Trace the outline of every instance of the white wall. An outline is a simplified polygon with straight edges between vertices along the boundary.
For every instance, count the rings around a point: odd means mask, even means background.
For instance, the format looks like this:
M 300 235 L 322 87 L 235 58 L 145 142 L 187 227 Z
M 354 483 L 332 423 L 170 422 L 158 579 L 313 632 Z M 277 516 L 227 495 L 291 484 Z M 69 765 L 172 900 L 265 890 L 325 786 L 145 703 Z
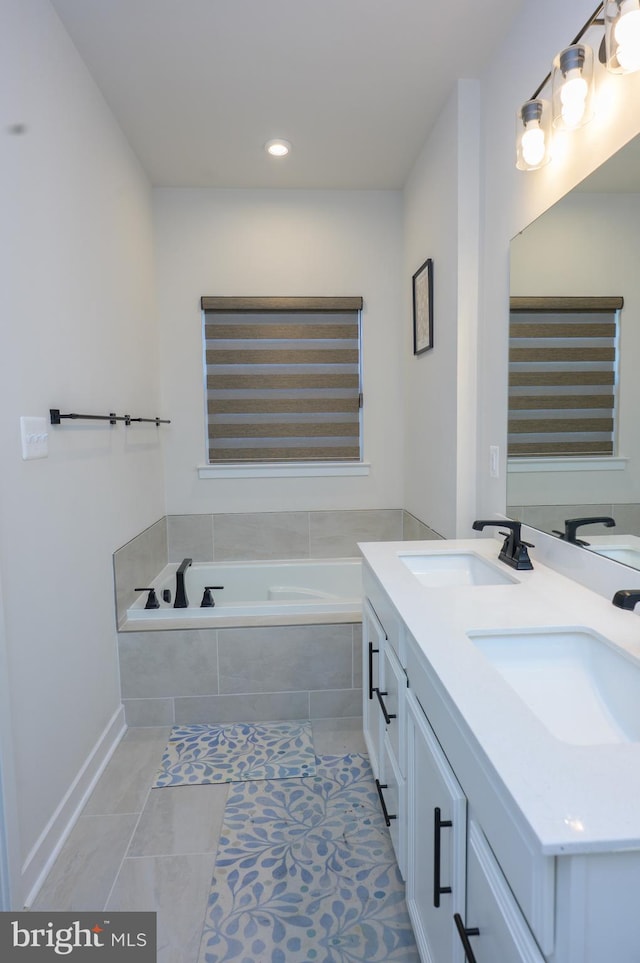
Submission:
M 543 79 L 556 52 L 566 46 L 593 12 L 593 0 L 567 0 L 562 4 L 541 0 L 534 5 L 528 4 L 514 22 L 508 38 L 494 57 L 482 81 L 482 136 L 483 144 L 482 179 L 483 229 L 480 250 L 480 318 L 479 322 L 478 457 L 477 467 L 478 511 L 486 515 L 504 511 L 506 484 L 505 464 L 507 391 L 509 268 L 509 241 L 640 130 L 640 73 L 624 77 L 604 74 L 600 81 L 597 115 L 586 127 L 557 139 L 554 160 L 537 172 L 520 172 L 515 169 L 515 113 Z M 488 451 L 491 444 L 500 445 L 502 470 L 498 479 L 489 478 Z
M 94 413 L 156 414 L 159 404 L 155 349 L 150 188 L 143 173 L 47 0 L 5 0 L 0 41 L 2 135 L 0 139 L 2 234 L 0 295 L 5 338 L 0 363 L 0 443 L 3 453 L 0 510 L 0 566 L 11 707 L 15 805 L 8 824 L 21 879 L 14 881 L 13 905 L 20 906 L 37 879 L 77 798 L 67 795 L 78 777 L 77 793 L 97 759 L 90 758 L 119 718 L 120 697 L 116 646 L 111 552 L 164 513 L 160 437 L 156 428 L 73 423 L 50 429 L 48 459 L 22 461 L 19 430 L 20 415 L 48 416 L 49 408 Z M 26 127 L 21 134 L 9 134 L 6 127 L 19 123 Z M 2 743 L 5 761 L 9 755 L 5 730 Z
M 404 220 L 405 242 L 403 284 L 404 307 L 403 346 L 405 397 L 405 426 L 404 507 L 447 538 L 466 534 L 465 526 L 475 511 L 475 444 L 476 342 L 478 279 L 477 275 L 479 227 L 478 164 L 479 110 L 478 84 L 462 80 L 455 88 L 419 156 L 404 189 Z M 433 258 L 434 286 L 434 348 L 419 356 L 413 356 L 411 277 L 427 257 Z
M 617 417 L 620 455 L 628 459 L 625 470 L 608 470 L 572 472 L 515 472 L 509 474 L 508 503 L 512 505 L 575 504 L 577 491 L 579 504 L 636 503 L 640 500 L 640 433 L 638 429 L 638 412 L 640 408 L 640 382 L 636 373 L 640 354 L 640 274 L 638 270 L 638 226 L 640 222 L 640 195 L 619 193 L 604 194 L 575 191 L 560 201 L 513 240 L 511 247 L 511 295 L 623 296 L 624 302 L 621 318 L 619 390 Z
M 166 500 L 168 514 L 402 507 L 402 434 L 399 425 L 402 416 L 400 282 L 402 208 L 400 192 L 155 189 L 154 201 L 163 402 L 175 422 L 165 449 Z M 363 295 L 363 324 L 364 460 L 372 463 L 369 476 L 278 479 L 199 479 L 195 468 L 206 463 L 200 299 L 202 295 L 239 296 Z

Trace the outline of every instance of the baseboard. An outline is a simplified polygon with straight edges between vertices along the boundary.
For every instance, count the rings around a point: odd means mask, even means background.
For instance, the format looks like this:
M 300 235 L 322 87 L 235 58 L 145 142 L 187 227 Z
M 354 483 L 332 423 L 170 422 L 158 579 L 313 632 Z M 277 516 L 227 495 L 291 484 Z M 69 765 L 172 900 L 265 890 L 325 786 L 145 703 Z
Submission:
M 72 784 L 46 826 L 26 859 L 21 872 L 21 892 L 27 894 L 24 900 L 24 906 L 28 908 L 35 898 L 63 845 L 73 828 L 90 795 L 126 730 L 124 707 L 120 705 L 85 761 Z

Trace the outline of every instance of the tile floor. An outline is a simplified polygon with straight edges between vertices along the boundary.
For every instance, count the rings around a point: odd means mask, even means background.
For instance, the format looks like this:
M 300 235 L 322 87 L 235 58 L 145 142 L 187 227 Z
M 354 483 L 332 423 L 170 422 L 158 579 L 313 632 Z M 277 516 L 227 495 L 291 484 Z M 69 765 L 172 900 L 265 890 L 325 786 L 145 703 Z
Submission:
M 156 910 L 158 925 L 158 963 L 205 963 L 205 951 L 199 953 L 206 913 L 210 928 L 212 880 L 228 796 L 242 784 L 217 784 L 152 788 L 170 732 L 170 727 L 129 729 L 109 763 L 31 908 L 35 910 Z M 313 721 L 313 740 L 317 755 L 366 754 L 359 718 Z M 414 946 L 406 946 L 387 958 L 412 963 L 418 959 Z M 261 962 L 272 957 L 255 950 L 250 957 L 246 948 L 236 960 Z M 321 956 L 313 950 L 307 956 L 320 962 Z M 253 787 L 268 785 L 252 783 Z

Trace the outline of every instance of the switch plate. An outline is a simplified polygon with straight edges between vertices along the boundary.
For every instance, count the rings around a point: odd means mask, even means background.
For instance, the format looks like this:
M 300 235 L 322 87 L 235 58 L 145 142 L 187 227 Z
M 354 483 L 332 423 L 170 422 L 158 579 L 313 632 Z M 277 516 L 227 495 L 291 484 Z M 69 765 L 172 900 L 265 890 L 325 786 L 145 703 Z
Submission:
M 490 477 L 495 478 L 499 478 L 499 446 L 491 445 L 489 448 L 489 459 Z
M 22 451 L 22 456 L 23 460 L 29 460 L 33 459 L 44 458 L 48 456 L 48 437 L 47 422 L 46 418 L 42 417 L 21 416 L 20 420 Z

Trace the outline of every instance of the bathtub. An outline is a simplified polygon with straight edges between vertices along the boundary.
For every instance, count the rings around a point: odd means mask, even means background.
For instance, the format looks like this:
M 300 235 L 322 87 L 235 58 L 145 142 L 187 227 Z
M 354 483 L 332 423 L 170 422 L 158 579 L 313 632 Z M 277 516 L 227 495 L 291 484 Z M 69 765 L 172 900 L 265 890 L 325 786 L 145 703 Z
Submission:
M 148 592 L 140 593 L 128 611 L 123 629 L 136 630 L 154 628 L 256 625 L 360 621 L 362 609 L 362 587 L 361 560 L 357 558 L 274 560 L 255 562 L 193 563 L 186 571 L 185 588 L 189 604 L 188 608 L 173 608 L 178 562 L 167 565 L 152 584 L 160 603 L 160 609 L 145 609 Z M 215 607 L 201 607 L 205 586 L 225 586 L 221 589 L 212 589 Z M 171 602 L 163 601 L 163 592 L 171 592 Z

